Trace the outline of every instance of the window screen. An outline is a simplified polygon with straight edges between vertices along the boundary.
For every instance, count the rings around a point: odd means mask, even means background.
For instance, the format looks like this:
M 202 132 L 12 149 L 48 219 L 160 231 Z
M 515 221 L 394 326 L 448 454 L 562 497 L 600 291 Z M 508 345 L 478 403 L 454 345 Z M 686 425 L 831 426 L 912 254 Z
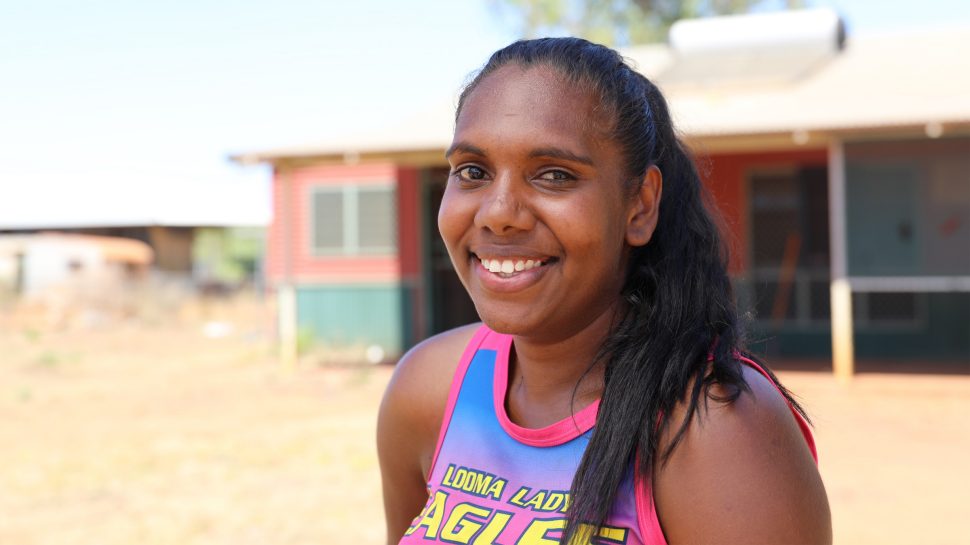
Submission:
M 848 270 L 850 277 L 877 277 L 970 276 L 970 182 L 970 138 L 943 138 L 932 140 L 851 143 L 846 145 L 846 205 Z
M 395 253 L 397 244 L 397 226 L 395 193 L 392 187 L 362 187 L 354 185 L 336 187 L 314 188 L 311 196 L 312 208 L 311 212 L 312 250 L 315 254 L 330 255 L 347 255 Z
M 329 253 L 342 252 L 344 247 L 344 196 L 343 191 L 323 191 L 319 190 L 314 192 L 312 197 L 313 247 L 314 251 Z
M 805 167 L 790 173 L 770 175 L 756 175 L 751 178 L 752 202 L 752 260 L 755 267 L 781 266 L 788 244 L 798 244 L 797 263 L 799 267 L 827 269 L 829 264 L 827 170 L 820 167 Z
M 396 221 L 394 192 L 388 189 L 375 190 L 371 189 L 361 189 L 358 194 L 358 212 L 357 216 L 358 224 L 358 249 L 363 252 L 376 252 L 393 250 L 396 246 Z
M 753 302 L 758 319 L 806 326 L 829 319 L 829 271 L 827 174 L 825 167 L 803 166 L 788 171 L 769 173 L 756 173 L 750 178 L 751 200 L 751 273 Z

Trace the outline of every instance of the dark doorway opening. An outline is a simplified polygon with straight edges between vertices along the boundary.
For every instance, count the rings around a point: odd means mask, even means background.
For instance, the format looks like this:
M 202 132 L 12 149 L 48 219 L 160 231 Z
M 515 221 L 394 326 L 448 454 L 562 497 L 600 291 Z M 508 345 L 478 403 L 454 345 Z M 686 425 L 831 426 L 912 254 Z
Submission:
M 471 300 L 455 272 L 437 226 L 437 218 L 448 177 L 448 168 L 433 168 L 428 170 L 426 198 L 427 224 L 428 243 L 427 268 L 431 315 L 430 325 L 432 335 L 456 327 L 478 321 L 479 317 Z

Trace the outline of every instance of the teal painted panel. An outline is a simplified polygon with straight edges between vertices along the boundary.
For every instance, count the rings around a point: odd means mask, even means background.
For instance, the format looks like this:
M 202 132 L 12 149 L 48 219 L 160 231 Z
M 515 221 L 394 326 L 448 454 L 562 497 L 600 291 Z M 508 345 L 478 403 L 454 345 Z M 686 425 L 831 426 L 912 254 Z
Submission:
M 302 286 L 297 288 L 297 308 L 298 326 L 303 330 L 313 331 L 314 340 L 338 347 L 379 345 L 390 358 L 402 354 L 405 344 L 402 318 L 404 309 L 402 287 L 398 284 L 382 285 L 326 285 Z
M 400 290 L 400 298 L 401 302 L 400 315 L 402 346 L 403 350 L 409 349 L 422 339 L 416 339 L 416 330 L 415 323 L 416 315 L 415 300 L 417 296 L 416 290 L 411 287 L 403 286 L 399 288 Z
M 915 165 L 905 164 L 882 165 L 858 164 L 848 166 L 846 170 L 846 209 L 848 248 L 848 266 L 850 276 L 882 276 L 919 274 L 921 229 L 922 223 L 919 217 L 918 171 Z
M 893 360 L 913 359 L 970 361 L 970 293 L 927 293 L 926 321 L 920 327 L 895 329 L 857 328 L 854 337 L 856 358 L 889 359 Z M 759 328 L 749 335 L 751 345 L 754 350 L 769 357 L 818 358 L 831 358 L 831 337 L 827 330 L 800 331 L 793 329 L 777 329 Z

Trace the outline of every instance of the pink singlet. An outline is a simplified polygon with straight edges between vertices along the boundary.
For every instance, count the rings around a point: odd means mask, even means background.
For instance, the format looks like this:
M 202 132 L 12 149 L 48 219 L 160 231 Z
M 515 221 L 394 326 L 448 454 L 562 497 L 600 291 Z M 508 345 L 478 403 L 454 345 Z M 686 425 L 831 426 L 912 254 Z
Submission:
M 523 428 L 510 421 L 505 409 L 511 336 L 495 333 L 483 325 L 472 338 L 461 359 L 452 384 L 428 484 L 429 499 L 400 542 L 406 544 L 434 542 L 481 545 L 559 544 L 572 479 L 590 437 L 599 403 L 595 402 L 573 416 L 541 429 Z M 657 516 L 648 479 L 635 479 L 632 466 L 618 491 L 616 502 L 604 526 L 592 541 L 598 544 L 666 544 Z M 816 449 L 807 423 L 793 411 L 813 455 Z M 743 359 L 744 363 L 765 374 L 753 361 Z

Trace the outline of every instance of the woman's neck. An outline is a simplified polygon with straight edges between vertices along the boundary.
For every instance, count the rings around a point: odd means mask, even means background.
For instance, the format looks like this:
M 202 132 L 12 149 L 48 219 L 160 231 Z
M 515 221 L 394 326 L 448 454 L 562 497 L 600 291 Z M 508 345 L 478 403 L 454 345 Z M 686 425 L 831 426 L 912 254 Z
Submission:
M 509 417 L 518 424 L 527 427 L 543 427 L 577 412 L 601 397 L 604 386 L 605 358 L 594 362 L 617 317 L 616 306 L 608 308 L 578 332 L 563 338 L 555 339 L 539 339 L 515 335 L 509 358 L 509 384 L 506 401 Z

